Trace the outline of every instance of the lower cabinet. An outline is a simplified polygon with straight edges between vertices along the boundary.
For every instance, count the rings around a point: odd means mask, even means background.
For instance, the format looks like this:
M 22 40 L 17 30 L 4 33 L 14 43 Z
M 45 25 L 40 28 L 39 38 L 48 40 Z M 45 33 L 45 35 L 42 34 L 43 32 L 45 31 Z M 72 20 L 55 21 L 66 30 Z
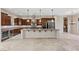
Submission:
M 21 28 L 16 29 L 10 30 L 2 31 L 2 37 L 1 41 L 7 40 L 8 39 L 21 33 Z
M 20 33 L 21 33 L 21 29 L 14 29 L 10 31 L 11 35 L 14 36 Z

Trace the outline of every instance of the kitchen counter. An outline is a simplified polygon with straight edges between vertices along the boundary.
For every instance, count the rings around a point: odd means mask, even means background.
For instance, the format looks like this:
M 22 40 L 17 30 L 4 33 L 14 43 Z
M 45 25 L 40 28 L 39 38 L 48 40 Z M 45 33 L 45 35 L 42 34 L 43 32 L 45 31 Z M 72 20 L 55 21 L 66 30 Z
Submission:
M 33 38 L 57 38 L 58 36 L 58 31 L 60 30 L 54 29 L 22 29 L 21 31 L 21 35 L 22 39 Z
M 31 28 L 31 26 L 1 26 L 2 31 L 11 30 L 21 28 Z M 42 26 L 37 26 L 37 28 L 40 28 Z

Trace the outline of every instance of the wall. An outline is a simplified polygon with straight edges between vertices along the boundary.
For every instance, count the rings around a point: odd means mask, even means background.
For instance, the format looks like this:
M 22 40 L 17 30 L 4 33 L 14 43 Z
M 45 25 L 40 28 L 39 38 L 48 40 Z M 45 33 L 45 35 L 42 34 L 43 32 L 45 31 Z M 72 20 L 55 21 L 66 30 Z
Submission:
M 71 27 L 73 33 L 76 34 L 77 32 L 77 26 L 78 22 L 77 24 L 78 20 L 77 16 L 73 16 L 73 20 L 74 24 L 72 25 L 72 29 Z
M 78 16 L 76 15 L 72 15 L 74 16 L 68 16 L 68 31 L 69 33 L 78 34 L 79 33 L 78 26 Z M 71 24 L 71 22 L 72 21 L 75 23 Z
M 77 31 L 79 35 L 79 23 L 78 18 L 79 20 L 79 15 L 77 15 Z
M 78 27 L 78 33 L 79 31 L 79 22 L 78 20 L 77 29 Z M 78 18 L 79 20 L 79 17 Z

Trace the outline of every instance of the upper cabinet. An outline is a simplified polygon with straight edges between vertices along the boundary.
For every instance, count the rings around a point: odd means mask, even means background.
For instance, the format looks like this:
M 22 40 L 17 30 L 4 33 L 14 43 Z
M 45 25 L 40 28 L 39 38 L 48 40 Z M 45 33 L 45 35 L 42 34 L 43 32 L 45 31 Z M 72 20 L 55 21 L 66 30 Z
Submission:
M 4 26 L 11 25 L 11 18 L 12 17 L 8 16 L 8 14 L 1 12 L 1 25 Z
M 36 19 L 37 21 L 37 25 L 42 25 L 42 20 L 40 19 Z
M 31 19 L 27 19 L 26 21 L 26 25 L 31 25 L 32 21 Z
M 26 19 L 22 19 L 22 25 L 27 25 L 27 20 Z
M 41 21 L 42 19 L 42 24 L 49 22 L 47 21 L 53 21 L 51 20 L 55 21 L 55 18 L 42 18 Z
M 31 19 L 27 19 L 15 18 L 14 20 L 14 24 L 17 25 L 31 25 Z
M 22 19 L 18 18 L 15 18 L 14 21 L 14 25 L 22 25 Z

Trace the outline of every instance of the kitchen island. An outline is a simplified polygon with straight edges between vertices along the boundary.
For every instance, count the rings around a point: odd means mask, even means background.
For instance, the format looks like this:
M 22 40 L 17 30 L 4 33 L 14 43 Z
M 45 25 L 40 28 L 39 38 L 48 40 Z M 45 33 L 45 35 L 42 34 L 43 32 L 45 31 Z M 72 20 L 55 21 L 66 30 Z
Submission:
M 22 29 L 21 31 L 21 35 L 22 39 L 32 39 L 35 38 L 33 39 L 42 38 L 50 38 L 57 39 L 58 37 L 58 30 L 56 29 Z

